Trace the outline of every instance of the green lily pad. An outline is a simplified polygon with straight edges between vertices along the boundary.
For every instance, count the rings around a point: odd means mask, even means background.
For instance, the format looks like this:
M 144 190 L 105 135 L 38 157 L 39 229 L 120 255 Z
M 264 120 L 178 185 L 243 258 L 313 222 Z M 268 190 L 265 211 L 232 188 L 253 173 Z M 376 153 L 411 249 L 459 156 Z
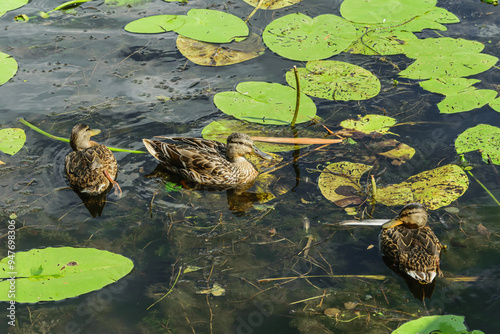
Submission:
M 190 9 L 185 17 L 185 23 L 174 31 L 185 37 L 208 43 L 228 43 L 234 40 L 241 40 L 247 37 L 249 33 L 248 27 L 244 21 L 236 16 L 220 11 L 204 9 Z
M 0 85 L 1 85 L 7 82 L 16 74 L 18 69 L 18 65 L 15 59 L 9 55 L 5 53 L 0 52 Z
M 28 0 L 2 0 L 0 3 L 0 17 L 6 13 L 8 11 L 10 11 L 21 7 L 25 5 L 30 1 Z
M 409 333 L 430 334 L 434 333 L 457 334 L 485 334 L 481 331 L 475 330 L 469 332 L 464 323 L 465 319 L 463 316 L 451 315 L 439 315 L 435 316 L 425 316 L 408 322 L 400 326 L 399 328 L 392 332 L 392 334 L 405 334 Z
M 497 98 L 495 99 L 489 103 L 490 107 L 494 109 L 495 111 L 500 112 L 500 98 Z
M 438 0 L 373 0 L 360 2 L 359 0 L 345 0 L 341 5 L 340 10 L 342 17 L 353 22 L 373 24 L 387 22 L 394 25 L 400 22 L 408 21 L 431 10 L 436 4 Z
M 222 66 L 231 65 L 255 58 L 263 54 L 265 49 L 260 37 L 252 32 L 248 38 L 240 42 L 234 42 L 227 44 L 218 44 L 202 42 L 179 35 L 176 41 L 176 45 L 179 51 L 189 60 L 196 64 L 204 66 Z
M 442 24 L 446 24 L 457 23 L 461 20 L 455 15 L 443 8 L 438 7 L 434 7 L 434 8 L 422 15 L 420 15 L 414 19 L 396 28 L 407 31 L 420 32 L 424 29 L 431 29 L 435 30 L 446 31 L 447 27 Z
M 369 71 L 359 66 L 343 62 L 335 61 L 311 61 L 306 64 L 306 68 L 301 68 L 297 69 L 299 75 L 300 91 L 308 95 L 331 100 L 339 100 L 343 101 L 354 100 L 363 100 L 371 98 L 377 95 L 380 91 L 381 86 L 378 78 Z M 296 83 L 294 71 L 293 69 L 286 73 L 286 80 L 289 85 L 296 88 Z
M 223 142 L 225 143 L 227 138 L 231 133 L 238 132 L 246 133 L 251 136 L 265 136 L 276 137 L 280 135 L 276 129 L 268 128 L 263 128 L 262 125 L 258 125 L 254 123 L 249 123 L 238 120 L 229 120 L 221 119 L 223 120 L 213 121 L 203 128 L 202 133 L 203 138 Z M 261 150 L 267 152 L 279 152 L 292 151 L 298 148 L 300 149 L 311 145 L 277 144 L 275 143 L 257 142 L 256 140 L 255 145 Z
M 445 96 L 447 97 L 437 105 L 441 113 L 447 114 L 460 112 L 469 111 L 473 109 L 479 108 L 491 102 L 497 96 L 497 92 L 493 90 L 487 90 L 483 89 L 479 90 L 473 89 L 468 90 L 457 94 Z
M 17 128 L 7 128 L 0 130 L 0 151 L 1 151 L 7 154 L 12 155 L 16 154 L 24 145 L 26 141 L 26 136 L 24 130 Z
M 344 161 L 330 164 L 323 170 L 318 179 L 318 186 L 324 197 L 341 207 L 344 207 L 351 204 L 360 204 L 364 199 L 359 195 L 363 192 L 359 183 L 361 176 L 372 168 L 372 166 Z
M 92 248 L 82 248 L 62 247 L 54 248 L 50 247 L 43 249 L 36 249 L 24 252 L 16 252 L 14 258 L 5 257 L 0 262 L 0 278 L 4 280 L 0 281 L 0 301 L 11 301 L 8 292 L 12 283 L 7 279 L 11 277 L 10 272 L 16 272 L 15 285 L 15 301 L 19 303 L 34 303 L 44 301 L 55 301 L 78 296 L 88 292 L 100 289 L 107 285 L 115 282 L 130 272 L 133 268 L 133 262 L 129 259 L 118 254 Z
M 453 38 L 446 37 L 442 38 L 431 38 L 412 40 L 401 46 L 405 51 L 406 56 L 410 58 L 417 59 L 422 57 L 449 56 L 465 53 L 466 54 L 475 53 L 479 54 L 484 49 L 484 45 L 480 42 L 467 40 L 459 38 Z
M 392 55 L 401 54 L 405 52 L 402 45 L 407 43 L 409 41 L 417 38 L 412 32 L 408 31 L 381 29 L 373 27 L 368 28 L 364 26 L 358 28 L 358 38 L 349 47 L 348 52 L 355 54 L 374 55 Z
M 486 71 L 496 64 L 498 58 L 487 54 L 477 53 L 459 53 L 461 54 L 449 55 L 431 55 L 419 58 L 407 68 L 399 73 L 400 76 L 412 79 L 425 79 L 443 77 L 462 77 L 474 75 Z
M 379 203 L 389 206 L 400 206 L 412 202 L 418 202 L 422 203 L 431 210 L 434 210 L 447 205 L 459 198 L 468 188 L 469 182 L 468 178 L 464 171 L 460 167 L 450 164 L 417 174 L 398 184 L 394 184 L 386 187 L 378 187 L 375 197 Z
M 468 129 L 459 135 L 455 141 L 455 148 L 457 153 L 461 154 L 474 151 L 480 151 L 482 156 L 483 161 L 487 162 L 489 161 L 488 156 L 490 157 L 492 162 L 497 165 L 500 165 L 500 128 L 486 124 L 481 124 Z
M 455 78 L 439 78 L 435 79 L 431 79 L 423 81 L 418 84 L 424 89 L 431 92 L 446 95 L 451 95 L 460 93 L 467 90 L 476 83 L 482 81 L 477 79 Z
M 395 119 L 391 117 L 379 115 L 372 115 L 374 114 L 361 117 L 357 120 L 350 119 L 342 121 L 340 124 L 344 129 L 353 130 L 367 134 L 374 133 L 384 134 L 389 133 L 390 128 L 398 122 Z
M 263 39 L 268 48 L 279 55 L 288 59 L 304 61 L 312 60 L 316 60 L 328 58 L 345 50 L 354 40 L 356 36 L 356 32 L 354 27 L 351 23 L 340 17 L 330 14 L 320 15 L 313 19 L 306 15 L 299 13 L 294 13 L 282 17 L 271 22 L 265 29 L 263 33 Z
M 286 7 L 291 6 L 302 1 L 303 0 L 263 0 L 259 8 L 265 10 L 271 10 L 278 9 Z M 260 0 L 242 0 L 245 2 L 255 7 L 259 4 Z
M 296 92 L 293 88 L 275 83 L 257 82 L 243 82 L 237 85 L 236 92 L 225 92 L 217 93 L 214 97 L 214 103 L 221 111 L 227 114 L 246 121 L 264 124 L 270 124 L 287 125 L 291 123 L 295 110 Z M 313 101 L 307 96 L 301 93 L 299 111 L 296 123 L 300 123 L 309 121 L 316 116 L 316 107 Z
M 142 18 L 131 22 L 126 25 L 124 29 L 129 32 L 136 33 L 152 34 L 161 33 L 172 31 L 176 29 L 181 27 L 185 22 L 185 16 L 181 15 L 156 15 Z

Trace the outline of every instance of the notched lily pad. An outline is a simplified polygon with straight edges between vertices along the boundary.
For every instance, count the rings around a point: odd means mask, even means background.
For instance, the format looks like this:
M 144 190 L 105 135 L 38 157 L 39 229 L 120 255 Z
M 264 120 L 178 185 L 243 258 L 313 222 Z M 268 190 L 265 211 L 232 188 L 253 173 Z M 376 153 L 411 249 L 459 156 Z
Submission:
M 480 151 L 482 156 L 483 161 L 487 162 L 489 161 L 488 156 L 495 165 L 500 165 L 500 128 L 486 124 L 480 124 L 476 126 L 468 129 L 459 135 L 455 141 L 455 148 L 458 154 L 461 154 L 474 151 Z
M 431 211 L 447 205 L 459 198 L 468 188 L 469 182 L 468 178 L 464 171 L 460 167 L 450 164 L 417 174 L 398 184 L 394 184 L 386 187 L 378 187 L 375 198 L 380 203 L 389 206 L 400 206 L 412 202 L 419 202 L 425 204 Z
M 357 29 L 358 33 L 358 37 L 350 46 L 347 51 L 354 54 L 375 55 L 395 55 L 404 53 L 403 45 L 414 39 L 419 39 L 410 31 L 379 29 L 373 26 L 369 27 L 362 26 Z
M 355 28 L 351 23 L 344 19 L 335 15 L 330 14 L 320 15 L 313 19 L 306 15 L 299 13 L 294 13 L 282 17 L 271 22 L 265 29 L 263 33 L 263 39 L 268 48 L 279 55 L 289 59 L 303 61 L 316 60 L 328 58 L 345 50 L 352 42 L 356 36 Z
M 9 55 L 5 53 L 0 52 L 0 85 L 1 85 L 7 82 L 16 74 L 18 69 L 18 65 L 15 59 Z
M 390 133 L 389 130 L 392 126 L 396 124 L 396 120 L 391 117 L 379 115 L 372 115 L 374 114 L 361 117 L 357 120 L 348 119 L 341 122 L 339 125 L 348 130 L 353 130 L 367 134 L 372 134 L 374 133 L 382 135 L 385 134 Z
M 479 89 L 472 88 L 468 90 L 457 94 L 445 96 L 447 97 L 437 105 L 441 113 L 447 114 L 463 112 L 472 110 L 478 108 L 480 108 L 494 100 L 497 95 L 497 92 L 493 90 Z
M 354 100 L 363 100 L 371 98 L 375 96 L 379 93 L 381 88 L 379 79 L 369 71 L 359 66 L 337 61 L 311 61 L 306 64 L 306 68 L 300 68 L 297 70 L 299 75 L 299 82 L 302 92 L 308 95 L 331 100 L 339 100 L 343 101 Z M 288 84 L 295 88 L 296 82 L 294 71 L 293 69 L 286 73 L 286 79 Z
M 360 182 L 359 182 L 362 175 L 372 168 L 372 166 L 356 163 L 344 161 L 330 164 L 326 167 L 320 175 L 318 181 L 318 185 L 323 195 L 324 196 L 338 206 L 343 207 L 353 204 L 361 204 L 365 196 L 360 196 L 361 190 Z
M 291 123 L 295 110 L 296 92 L 293 88 L 275 83 L 257 82 L 242 82 L 236 86 L 236 92 L 225 92 L 217 93 L 214 97 L 214 103 L 221 111 L 242 120 L 263 124 L 269 124 L 286 125 Z M 299 111 L 296 123 L 300 123 L 309 121 L 316 116 L 316 107 L 313 101 L 307 96 L 301 93 Z
M 215 44 L 202 42 L 179 35 L 176 41 L 177 48 L 189 60 L 196 64 L 204 66 L 220 66 L 231 65 L 255 58 L 263 54 L 265 49 L 260 37 L 252 33 L 248 38 L 240 42 L 234 42 L 227 44 Z

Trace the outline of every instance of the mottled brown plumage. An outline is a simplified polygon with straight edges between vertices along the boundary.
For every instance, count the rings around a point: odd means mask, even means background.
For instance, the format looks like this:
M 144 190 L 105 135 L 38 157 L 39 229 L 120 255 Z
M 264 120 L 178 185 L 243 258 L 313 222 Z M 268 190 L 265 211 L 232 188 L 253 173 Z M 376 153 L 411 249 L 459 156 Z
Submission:
M 100 130 L 91 130 L 86 124 L 79 124 L 73 127 L 70 139 L 70 146 L 74 150 L 65 157 L 65 168 L 66 176 L 72 188 L 81 193 L 87 194 L 91 196 L 95 196 L 107 191 L 112 183 L 116 188 L 114 192 L 121 196 L 121 190 L 116 180 L 118 169 L 116 160 L 112 152 L 104 145 L 99 144 L 90 140 L 91 136 L 100 133 Z
M 182 142 L 184 144 L 175 144 L 163 142 L 156 140 L 143 139 L 143 142 L 148 151 L 170 172 L 177 174 L 190 181 L 205 185 L 215 185 L 219 186 L 240 185 L 254 181 L 258 174 L 257 170 L 243 155 L 251 153 L 256 154 L 265 159 L 271 160 L 271 157 L 257 149 L 249 136 L 242 133 L 233 133 L 228 138 L 226 144 L 215 141 L 196 138 L 178 137 L 173 138 L 157 137 L 174 141 Z
M 403 208 L 398 216 L 382 226 L 382 231 L 380 237 L 380 245 L 383 256 L 392 264 L 394 270 L 404 273 L 421 283 L 431 283 L 436 276 L 442 276 L 439 266 L 440 257 L 440 253 L 443 246 L 431 229 L 427 225 L 427 213 L 425 207 L 419 203 L 411 203 L 403 207 Z

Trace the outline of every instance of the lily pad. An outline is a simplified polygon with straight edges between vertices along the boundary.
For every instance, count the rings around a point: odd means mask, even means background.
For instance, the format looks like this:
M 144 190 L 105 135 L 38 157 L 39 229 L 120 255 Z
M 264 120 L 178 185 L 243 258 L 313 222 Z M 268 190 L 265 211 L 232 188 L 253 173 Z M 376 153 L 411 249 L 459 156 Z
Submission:
M 459 135 L 455 141 L 455 148 L 457 153 L 461 154 L 474 151 L 480 151 L 482 156 L 483 161 L 487 162 L 489 161 L 488 156 L 490 157 L 492 162 L 497 165 L 500 165 L 500 128 L 486 124 L 481 124 L 468 129 Z
M 354 100 L 363 100 L 371 98 L 377 95 L 380 91 L 381 86 L 378 78 L 369 71 L 359 66 L 339 61 L 311 61 L 306 64 L 306 68 L 301 68 L 297 69 L 299 76 L 299 83 L 302 92 L 308 95 L 331 100 L 339 100 L 343 101 Z M 286 80 L 289 85 L 296 88 L 296 81 L 293 68 L 286 73 Z
M 223 142 L 225 143 L 227 138 L 231 133 L 238 132 L 246 133 L 250 136 L 278 136 L 277 131 L 270 128 L 266 129 L 261 126 L 254 123 L 249 123 L 238 120 L 223 120 L 213 121 L 203 128 L 202 133 L 203 138 Z M 267 152 L 278 152 L 291 151 L 309 146 L 310 145 L 302 145 L 280 144 L 270 143 L 255 141 L 255 145 L 261 150 Z
M 30 1 L 28 0 L 2 0 L 0 3 L 0 17 L 6 13 L 8 11 L 10 11 L 21 7 L 25 5 Z
M 394 25 L 395 23 L 408 21 L 431 10 L 436 4 L 438 0 L 373 0 L 360 2 L 359 0 L 345 0 L 342 4 L 340 8 L 341 15 L 346 19 L 353 22 L 364 23 L 377 23 L 388 22 Z
M 302 1 L 303 0 L 263 0 L 259 8 L 262 9 L 267 10 L 271 10 L 278 9 L 294 5 Z M 260 0 L 242 0 L 245 2 L 255 7 L 259 4 Z
M 437 105 L 441 113 L 448 114 L 469 111 L 473 109 L 479 108 L 491 102 L 497 96 L 497 92 L 493 90 L 488 90 L 484 89 L 478 90 L 472 88 L 466 91 L 457 94 L 445 96 L 447 97 Z
M 497 98 L 495 99 L 489 103 L 490 107 L 494 109 L 495 111 L 500 112 L 500 98 Z
M 196 64 L 204 66 L 220 66 L 231 65 L 255 58 L 263 54 L 265 49 L 260 37 L 252 33 L 248 38 L 240 42 L 233 42 L 229 44 L 215 44 L 202 42 L 182 36 L 178 36 L 176 43 L 178 49 L 186 58 Z
M 142 18 L 131 22 L 126 25 L 124 29 L 129 32 L 136 33 L 152 34 L 161 33 L 172 31 L 176 29 L 181 27 L 185 22 L 185 16 L 181 15 L 156 15 Z
M 0 52 L 0 85 L 1 85 L 7 82 L 16 74 L 18 69 L 18 65 L 15 59 L 9 55 L 5 53 Z
M 55 301 L 78 296 L 88 292 L 100 289 L 107 285 L 115 282 L 130 272 L 133 268 L 133 262 L 129 259 L 118 254 L 92 248 L 80 248 L 64 247 L 37 249 L 24 252 L 15 252 L 15 270 L 9 265 L 10 257 L 5 257 L 0 262 L 0 278 L 4 280 L 0 281 L 0 301 L 9 301 L 8 293 L 11 283 L 8 279 L 10 276 L 9 272 L 16 271 L 15 286 L 15 301 L 19 303 L 34 303 L 44 301 Z
M 419 58 L 407 68 L 399 73 L 400 76 L 412 79 L 425 79 L 443 77 L 463 77 L 477 74 L 486 71 L 496 64 L 498 58 L 490 55 L 479 53 L 462 53 L 451 56 L 447 55 L 436 55 L 423 57 Z
M 188 12 L 183 25 L 175 29 L 176 32 L 185 37 L 208 43 L 228 43 L 234 40 L 241 40 L 247 37 L 249 33 L 249 29 L 245 22 L 236 16 L 220 11 L 204 9 L 191 9 Z
M 451 95 L 460 93 L 467 90 L 476 83 L 482 81 L 477 79 L 455 78 L 439 78 L 435 79 L 431 79 L 423 81 L 418 84 L 424 89 L 431 92 L 446 95 Z
M 299 13 L 294 13 L 282 17 L 271 22 L 265 29 L 263 33 L 263 39 L 268 48 L 279 55 L 288 59 L 304 61 L 312 60 L 316 60 L 328 58 L 345 50 L 354 40 L 356 36 L 356 32 L 354 27 L 351 23 L 340 17 L 330 14 L 320 15 L 313 19 L 306 15 Z
M 399 143 L 397 147 L 388 151 L 379 153 L 379 155 L 385 156 L 386 157 L 392 160 L 391 164 L 399 166 L 409 160 L 413 157 L 415 153 L 415 149 L 403 143 Z
M 438 315 L 436 316 L 425 316 L 408 322 L 400 326 L 399 328 L 392 332 L 392 334 L 404 334 L 409 333 L 430 334 L 435 333 L 458 334 L 484 334 L 483 332 L 478 330 L 468 331 L 468 330 L 464 323 L 465 319 L 463 316 L 451 315 Z
M 263 124 L 268 124 L 286 125 L 290 124 L 295 112 L 296 91 L 293 88 L 275 83 L 257 82 L 243 82 L 237 85 L 236 92 L 225 92 L 217 93 L 214 97 L 214 104 L 223 112 L 242 120 Z M 313 101 L 306 94 L 301 93 L 299 111 L 296 123 L 300 123 L 309 121 L 316 116 L 316 107 Z
M 460 167 L 450 164 L 417 174 L 398 184 L 394 184 L 386 187 L 378 187 L 375 198 L 380 203 L 389 206 L 400 206 L 412 202 L 419 202 L 425 204 L 431 211 L 447 205 L 459 198 L 468 188 L 469 182 L 468 178 L 464 171 Z
M 372 166 L 344 161 L 330 164 L 326 167 L 320 175 L 318 181 L 318 186 L 320 189 L 322 194 L 329 200 L 341 207 L 353 204 L 359 204 L 365 199 L 360 195 L 361 191 L 360 180 L 361 176 L 372 168 Z
M 392 55 L 401 54 L 405 52 L 402 45 L 409 41 L 417 38 L 412 32 L 393 29 L 394 30 L 384 29 L 378 29 L 374 27 L 367 27 L 363 26 L 358 28 L 359 38 L 350 45 L 348 52 L 355 54 L 374 55 Z
M 1 151 L 7 154 L 12 155 L 16 154 L 24 145 L 26 141 L 26 136 L 24 130 L 17 128 L 7 128 L 0 130 L 0 151 Z
M 389 133 L 390 128 L 398 122 L 392 117 L 371 114 L 361 117 L 357 120 L 350 119 L 342 121 L 340 124 L 344 129 L 353 130 L 367 134 L 374 133 L 384 134 Z
M 405 51 L 406 56 L 410 58 L 417 59 L 422 57 L 437 56 L 451 56 L 463 53 L 475 53 L 479 54 L 485 47 L 482 43 L 459 38 L 454 38 L 445 37 L 441 38 L 431 38 L 412 40 L 401 46 Z

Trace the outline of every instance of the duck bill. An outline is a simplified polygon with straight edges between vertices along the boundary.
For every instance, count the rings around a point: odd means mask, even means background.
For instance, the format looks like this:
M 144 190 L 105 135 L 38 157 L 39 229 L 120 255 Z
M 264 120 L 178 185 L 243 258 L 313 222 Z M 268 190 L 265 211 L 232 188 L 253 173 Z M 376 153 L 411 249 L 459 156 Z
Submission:
M 255 146 L 254 145 L 253 150 L 254 154 L 258 156 L 263 159 L 270 161 L 273 160 L 273 157 L 270 155 L 260 150 Z
M 90 135 L 93 136 L 97 135 L 101 133 L 101 130 L 99 129 L 91 129 L 90 131 Z
M 382 225 L 382 228 L 387 229 L 392 228 L 403 223 L 399 218 L 394 218 L 392 219 L 386 223 Z

